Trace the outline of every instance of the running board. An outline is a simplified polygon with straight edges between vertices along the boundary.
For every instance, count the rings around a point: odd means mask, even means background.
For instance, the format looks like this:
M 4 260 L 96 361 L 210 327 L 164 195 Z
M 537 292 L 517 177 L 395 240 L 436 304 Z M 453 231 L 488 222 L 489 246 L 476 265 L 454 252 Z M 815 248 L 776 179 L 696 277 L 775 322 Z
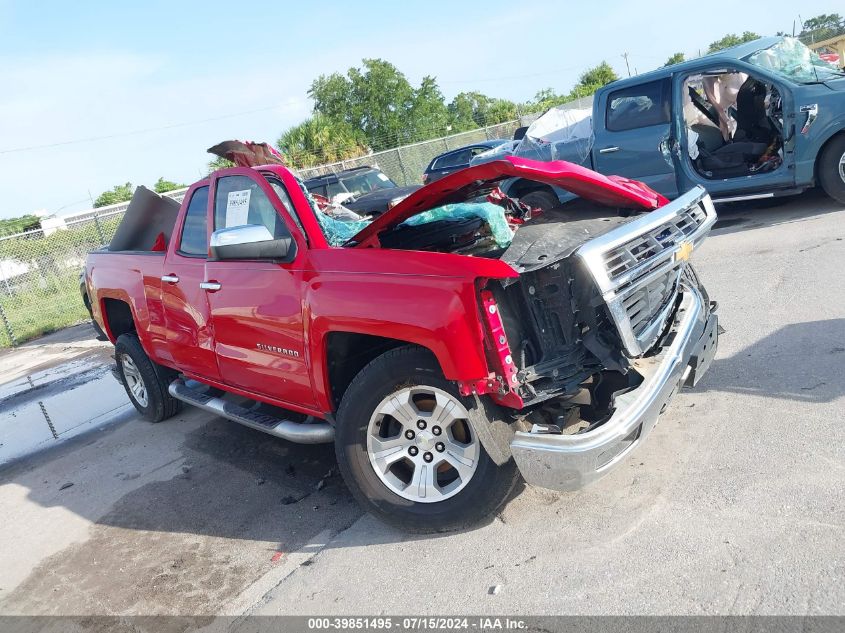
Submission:
M 211 396 L 191 388 L 180 378 L 170 384 L 168 390 L 171 396 L 181 401 L 246 426 L 295 443 L 304 444 L 332 443 L 334 439 L 334 427 L 324 421 L 312 421 L 316 419 L 309 416 L 305 422 L 295 422 L 251 410 L 218 397 Z
M 720 198 L 714 198 L 711 200 L 715 203 L 723 203 L 747 201 L 770 198 L 775 198 L 775 193 L 763 193 L 761 194 L 751 194 Z

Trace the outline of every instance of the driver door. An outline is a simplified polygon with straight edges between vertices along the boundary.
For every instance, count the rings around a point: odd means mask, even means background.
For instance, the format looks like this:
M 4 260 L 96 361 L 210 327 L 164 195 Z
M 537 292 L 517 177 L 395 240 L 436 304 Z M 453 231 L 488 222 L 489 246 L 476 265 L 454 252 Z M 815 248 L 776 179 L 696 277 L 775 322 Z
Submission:
M 678 196 L 675 161 L 670 151 L 672 145 L 671 96 L 671 80 L 666 78 L 605 93 L 599 111 L 605 118 L 603 126 L 594 120 L 595 137 L 593 154 L 595 171 L 608 175 L 617 175 L 641 181 L 670 199 Z
M 215 349 L 222 381 L 237 389 L 308 407 L 315 403 L 308 365 L 303 326 L 303 291 L 305 284 L 300 264 L 306 249 L 301 247 L 291 263 L 282 263 L 266 260 L 243 260 L 207 261 L 205 286 L 215 338 Z M 294 236 L 304 247 L 304 238 L 295 225 L 288 224 L 294 209 L 281 182 L 271 186 L 264 177 L 250 169 L 236 168 L 219 173 L 215 180 L 212 207 L 213 231 L 244 225 L 264 226 L 274 238 Z

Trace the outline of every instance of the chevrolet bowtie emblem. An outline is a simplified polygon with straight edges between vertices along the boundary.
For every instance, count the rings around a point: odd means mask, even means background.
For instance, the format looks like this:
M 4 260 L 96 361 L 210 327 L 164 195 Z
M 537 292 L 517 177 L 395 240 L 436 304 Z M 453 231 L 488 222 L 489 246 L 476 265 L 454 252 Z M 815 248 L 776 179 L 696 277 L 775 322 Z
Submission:
M 693 251 L 693 246 L 691 242 L 684 241 L 679 244 L 679 247 L 675 254 L 675 262 L 687 262 L 690 258 Z

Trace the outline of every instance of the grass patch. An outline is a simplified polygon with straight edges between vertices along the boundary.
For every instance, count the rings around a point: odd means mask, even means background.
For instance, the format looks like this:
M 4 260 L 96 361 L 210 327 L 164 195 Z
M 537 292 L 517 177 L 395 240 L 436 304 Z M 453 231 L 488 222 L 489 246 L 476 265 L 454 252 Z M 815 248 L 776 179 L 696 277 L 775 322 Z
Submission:
M 2 292 L 0 286 L 0 305 L 13 332 L 18 344 L 88 319 L 88 314 L 80 295 L 77 275 L 62 275 L 47 280 L 43 287 L 28 288 L 26 292 L 16 292 L 11 296 Z M 0 347 L 10 347 L 12 343 L 4 323 L 0 327 Z

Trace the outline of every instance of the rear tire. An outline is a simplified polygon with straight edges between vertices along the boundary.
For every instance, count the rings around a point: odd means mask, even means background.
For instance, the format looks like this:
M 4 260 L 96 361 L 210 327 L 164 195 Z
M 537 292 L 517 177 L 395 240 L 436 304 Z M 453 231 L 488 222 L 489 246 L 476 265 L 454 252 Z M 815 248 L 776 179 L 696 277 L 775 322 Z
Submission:
M 131 402 L 142 416 L 149 421 L 156 423 L 173 416 L 181 409 L 181 402 L 169 395 L 168 388 L 170 383 L 176 376 L 174 371 L 151 362 L 135 333 L 128 333 L 118 337 L 115 344 L 115 355 L 119 377 Z
M 362 506 L 387 523 L 411 532 L 441 532 L 467 527 L 491 515 L 504 503 L 519 480 L 519 474 L 513 459 L 499 467 L 490 458 L 469 425 L 470 402 L 460 396 L 454 384 L 443 377 L 436 359 L 428 350 L 413 345 L 391 350 L 375 359 L 359 373 L 345 392 L 338 411 L 335 447 L 340 470 L 348 487 Z
M 519 201 L 534 209 L 540 209 L 543 213 L 562 205 L 559 200 L 552 192 L 544 190 L 537 190 L 528 193 L 520 197 Z
M 818 169 L 819 182 L 827 195 L 845 205 L 845 133 L 841 133 L 826 145 L 819 158 Z

